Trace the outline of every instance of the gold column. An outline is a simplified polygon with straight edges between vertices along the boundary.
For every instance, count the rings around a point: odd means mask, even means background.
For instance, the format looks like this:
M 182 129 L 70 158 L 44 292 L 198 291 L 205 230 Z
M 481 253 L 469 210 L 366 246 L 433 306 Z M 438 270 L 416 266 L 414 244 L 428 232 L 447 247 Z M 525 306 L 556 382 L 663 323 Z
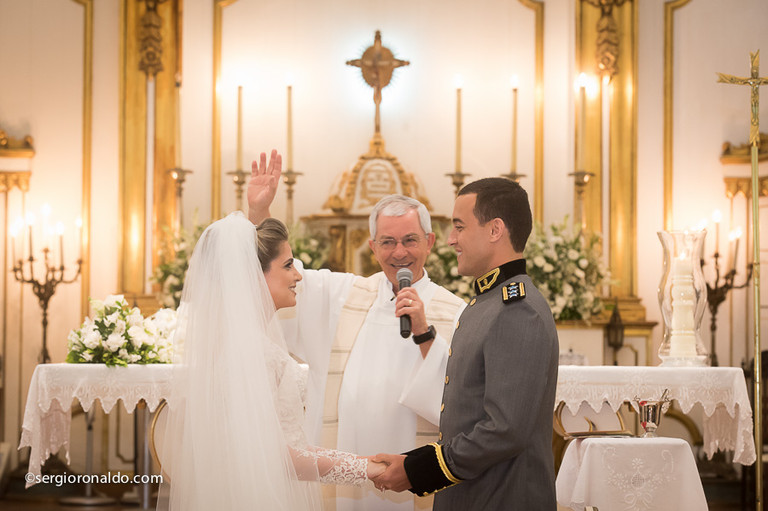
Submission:
M 219 89 L 221 79 L 222 37 L 223 9 L 238 0 L 214 0 L 213 52 L 213 93 L 212 138 L 211 185 L 211 222 L 221 218 L 221 95 Z
M 663 150 L 663 181 L 664 185 L 663 204 L 663 221 L 665 230 L 673 230 L 673 218 L 673 106 L 674 32 L 674 15 L 676 10 L 688 4 L 691 0 L 673 0 L 665 3 L 664 8 L 664 107 Z
M 585 141 L 585 170 L 595 174 L 584 191 L 586 227 L 596 232 L 602 232 L 603 144 L 608 143 L 609 164 L 608 171 L 610 196 L 608 200 L 611 213 L 609 223 L 609 264 L 613 278 L 617 280 L 617 284 L 611 287 L 611 295 L 630 300 L 638 310 L 627 315 L 623 309 L 621 314 L 631 320 L 644 319 L 644 310 L 635 297 L 637 293 L 637 237 L 636 233 L 637 209 L 637 130 L 636 117 L 637 107 L 636 92 L 637 88 L 638 2 L 634 0 L 612 0 L 609 11 L 615 31 L 610 31 L 601 8 L 595 6 L 597 0 L 581 0 L 577 5 L 577 60 L 580 64 L 580 71 L 600 77 L 602 85 L 591 100 L 588 94 Z M 608 105 L 608 139 L 603 140 L 603 105 Z M 617 44 L 613 47 L 605 42 L 612 37 Z M 605 76 L 610 77 L 610 83 L 602 81 Z M 598 67 L 598 63 L 603 63 L 603 70 Z
M 118 290 L 130 294 L 142 294 L 144 290 L 145 263 L 146 175 L 145 171 L 146 157 L 146 109 L 147 105 L 146 88 L 146 75 L 138 69 L 141 57 L 139 49 L 139 21 L 145 9 L 144 2 L 132 0 L 122 0 L 121 13 L 120 92 L 120 188 L 119 207 L 120 215 L 118 278 Z
M 167 170 L 178 166 L 182 162 L 176 162 L 176 124 L 178 119 L 177 110 L 179 108 L 176 81 L 181 76 L 180 55 L 181 48 L 180 19 L 181 0 L 174 0 L 157 5 L 162 21 L 164 70 L 155 76 L 155 136 L 153 209 L 152 226 L 153 245 L 152 262 L 154 268 L 159 264 L 160 246 L 171 241 L 166 239 L 164 227 L 172 228 L 175 224 L 177 205 L 176 183 Z
M 121 0 L 120 71 L 120 216 L 118 289 L 129 297 L 129 301 L 144 302 L 150 309 L 154 300 L 144 294 L 145 277 L 148 273 L 145 262 L 147 213 L 152 215 L 152 247 L 159 247 L 163 225 L 172 225 L 176 208 L 175 190 L 173 180 L 166 170 L 175 166 L 175 129 L 177 101 L 175 95 L 176 47 L 181 45 L 177 32 L 182 0 L 158 3 L 151 0 Z M 148 210 L 146 191 L 147 181 L 146 165 L 147 157 L 147 82 L 155 79 L 155 118 L 151 120 L 155 124 L 153 164 L 153 210 Z M 155 20 L 144 20 L 149 7 L 155 7 L 157 12 Z M 159 40 L 146 37 L 148 32 L 159 31 Z M 142 26 L 142 21 L 156 23 Z M 157 256 L 153 251 L 153 264 Z
M 518 0 L 525 6 L 533 10 L 535 14 L 535 94 L 534 117 L 534 207 L 533 215 L 536 222 L 543 223 L 544 199 L 544 177 L 543 166 L 544 154 L 543 135 L 544 131 L 543 124 L 544 53 L 544 3 L 539 0 Z
M 84 34 L 83 57 L 83 114 L 82 181 L 81 212 L 82 226 L 81 230 L 80 249 L 82 262 L 81 267 L 81 317 L 87 316 L 89 309 L 90 283 L 90 245 L 91 223 L 91 160 L 92 128 L 92 88 L 93 66 L 93 0 L 74 0 L 75 2 L 84 6 Z

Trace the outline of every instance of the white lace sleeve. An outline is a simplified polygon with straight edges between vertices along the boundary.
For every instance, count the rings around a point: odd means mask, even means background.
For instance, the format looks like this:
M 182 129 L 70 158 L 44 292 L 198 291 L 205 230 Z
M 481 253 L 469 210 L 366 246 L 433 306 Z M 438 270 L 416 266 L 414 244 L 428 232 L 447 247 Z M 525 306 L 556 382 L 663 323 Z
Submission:
M 361 486 L 367 479 L 367 469 L 368 459 L 349 453 L 316 447 L 309 447 L 305 449 L 291 449 L 291 454 L 296 472 L 299 479 L 308 480 L 317 480 L 323 484 L 350 485 Z

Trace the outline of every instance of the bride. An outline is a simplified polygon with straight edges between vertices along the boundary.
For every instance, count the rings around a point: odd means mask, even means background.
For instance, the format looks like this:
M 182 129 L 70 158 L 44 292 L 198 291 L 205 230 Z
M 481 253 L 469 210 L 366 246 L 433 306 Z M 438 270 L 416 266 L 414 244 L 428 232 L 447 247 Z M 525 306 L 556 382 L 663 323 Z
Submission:
M 385 466 L 361 456 L 309 446 L 302 429 L 306 372 L 287 352 L 275 310 L 295 305 L 295 286 L 302 276 L 295 270 L 286 227 L 278 220 L 268 219 L 256 227 L 238 212 L 208 226 L 195 247 L 184 286 L 176 346 L 177 352 L 165 439 L 161 448 L 165 483 L 157 509 L 187 511 L 217 509 L 310 510 L 321 509 L 316 483 L 359 485 L 382 472 Z

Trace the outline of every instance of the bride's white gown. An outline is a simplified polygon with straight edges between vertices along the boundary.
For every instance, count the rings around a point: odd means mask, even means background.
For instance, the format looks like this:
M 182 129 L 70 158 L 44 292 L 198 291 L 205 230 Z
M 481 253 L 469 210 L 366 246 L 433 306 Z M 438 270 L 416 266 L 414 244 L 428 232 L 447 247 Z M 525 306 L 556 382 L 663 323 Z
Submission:
M 166 480 L 158 502 L 158 510 L 189 511 L 219 509 L 231 511 L 251 509 L 297 511 L 321 509 L 318 482 L 333 484 L 362 484 L 366 479 L 367 460 L 351 454 L 308 446 L 303 430 L 307 371 L 288 354 L 274 307 L 256 252 L 256 229 L 241 213 L 236 213 L 214 223 L 206 229 L 195 248 L 185 282 L 174 347 L 175 362 L 162 459 Z

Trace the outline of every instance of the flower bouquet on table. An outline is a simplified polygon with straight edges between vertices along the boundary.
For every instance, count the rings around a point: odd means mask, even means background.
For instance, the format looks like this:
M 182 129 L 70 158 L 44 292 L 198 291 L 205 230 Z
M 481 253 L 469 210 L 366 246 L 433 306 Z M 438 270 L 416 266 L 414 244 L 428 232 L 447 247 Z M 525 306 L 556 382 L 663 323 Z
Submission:
M 604 304 L 600 297 L 602 286 L 609 283 L 609 272 L 602 263 L 600 249 L 601 237 L 595 233 L 583 231 L 569 225 L 566 217 L 563 223 L 550 225 L 549 234 L 538 223 L 527 243 L 524 255 L 527 263 L 527 272 L 549 304 L 555 320 L 589 320 L 604 310 Z
M 94 318 L 86 317 L 80 328 L 71 331 L 68 337 L 68 351 L 66 363 L 102 363 L 108 366 L 124 366 L 131 364 L 171 363 L 173 352 L 172 340 L 176 324 L 176 311 L 169 309 L 161 309 L 149 318 L 144 318 L 137 307 L 130 307 L 122 295 L 110 295 L 103 301 L 90 299 L 91 306 L 94 311 Z

